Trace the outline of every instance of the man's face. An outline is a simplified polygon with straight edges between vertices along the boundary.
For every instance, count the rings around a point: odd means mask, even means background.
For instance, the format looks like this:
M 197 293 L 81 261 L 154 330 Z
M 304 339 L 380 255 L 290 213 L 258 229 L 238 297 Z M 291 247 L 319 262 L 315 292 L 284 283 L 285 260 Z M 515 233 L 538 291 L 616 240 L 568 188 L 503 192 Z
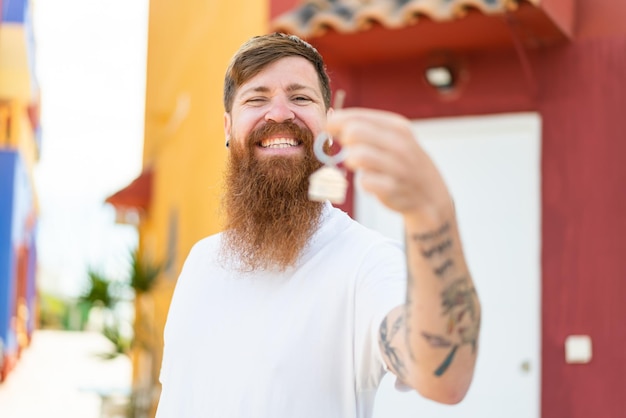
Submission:
M 287 129 L 271 129 L 261 137 L 250 135 L 255 131 L 262 129 L 268 124 L 290 122 L 312 133 L 314 138 L 323 130 L 327 116 L 320 87 L 318 76 L 312 64 L 303 57 L 286 57 L 269 64 L 266 68 L 238 88 L 235 95 L 231 112 L 225 114 L 225 133 L 232 147 L 252 147 L 256 158 L 285 157 L 302 158 L 307 151 L 306 147 L 311 145 L 304 143 L 297 133 Z M 244 144 L 248 138 L 254 138 L 256 144 Z
M 307 197 L 308 177 L 322 164 L 315 159 L 312 148 L 313 139 L 323 128 L 326 121 L 326 113 L 316 71 L 305 58 L 289 57 L 274 62 L 239 88 L 235 96 L 232 111 L 225 116 L 225 131 L 230 140 L 230 155 L 225 178 L 226 188 L 223 201 L 226 218 L 223 255 L 237 263 L 244 270 L 253 271 L 260 268 L 285 269 L 294 265 L 317 227 L 322 206 L 319 202 L 311 202 Z

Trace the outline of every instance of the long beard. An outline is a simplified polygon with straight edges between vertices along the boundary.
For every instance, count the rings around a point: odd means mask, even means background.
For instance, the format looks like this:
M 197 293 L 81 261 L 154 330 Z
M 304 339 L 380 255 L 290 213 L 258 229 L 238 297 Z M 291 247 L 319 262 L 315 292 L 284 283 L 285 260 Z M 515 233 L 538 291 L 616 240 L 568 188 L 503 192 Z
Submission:
M 230 157 L 226 172 L 226 192 L 223 202 L 223 209 L 226 217 L 224 237 L 221 253 L 222 259 L 238 270 L 245 271 L 276 269 L 282 271 L 295 264 L 318 226 L 322 207 L 321 203 L 308 201 L 308 179 L 311 173 L 321 166 L 312 153 L 313 133 L 289 122 L 280 124 L 270 123 L 251 133 L 245 144 L 240 141 L 232 141 Z M 290 157 L 279 156 L 259 159 L 254 156 L 255 147 L 261 140 L 274 132 L 285 132 L 285 130 L 292 132 L 302 141 L 306 152 L 302 155 Z

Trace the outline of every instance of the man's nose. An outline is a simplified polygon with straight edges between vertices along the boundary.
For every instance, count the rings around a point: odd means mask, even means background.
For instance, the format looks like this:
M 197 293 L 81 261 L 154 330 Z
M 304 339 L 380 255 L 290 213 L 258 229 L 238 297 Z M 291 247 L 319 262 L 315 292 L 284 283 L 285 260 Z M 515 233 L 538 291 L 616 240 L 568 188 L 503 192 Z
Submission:
M 295 115 L 291 108 L 289 103 L 286 99 L 280 98 L 276 98 L 272 101 L 271 105 L 266 114 L 265 117 L 266 122 L 270 120 L 277 123 L 281 123 L 287 121 L 291 121 L 295 119 Z

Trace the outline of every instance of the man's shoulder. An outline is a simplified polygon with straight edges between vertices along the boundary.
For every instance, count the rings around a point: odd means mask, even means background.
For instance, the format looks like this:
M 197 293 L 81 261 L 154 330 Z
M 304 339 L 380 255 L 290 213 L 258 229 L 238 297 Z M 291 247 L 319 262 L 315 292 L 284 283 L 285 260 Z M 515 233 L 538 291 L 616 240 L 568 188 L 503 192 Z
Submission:
M 211 253 L 219 248 L 222 233 L 220 232 L 205 237 L 198 240 L 192 247 L 189 253 L 188 257 L 192 257 L 195 255 Z
M 331 212 L 331 218 L 335 223 L 331 229 L 334 236 L 341 234 L 342 236 L 340 241 L 348 245 L 355 245 L 360 247 L 365 246 L 389 246 L 402 249 L 402 243 L 396 240 L 390 238 L 377 231 L 366 226 L 354 219 L 341 209 L 332 207 Z
M 220 240 L 222 235 L 222 232 L 218 232 L 204 237 L 198 240 L 194 245 L 194 247 L 199 246 L 208 246 L 217 244 Z

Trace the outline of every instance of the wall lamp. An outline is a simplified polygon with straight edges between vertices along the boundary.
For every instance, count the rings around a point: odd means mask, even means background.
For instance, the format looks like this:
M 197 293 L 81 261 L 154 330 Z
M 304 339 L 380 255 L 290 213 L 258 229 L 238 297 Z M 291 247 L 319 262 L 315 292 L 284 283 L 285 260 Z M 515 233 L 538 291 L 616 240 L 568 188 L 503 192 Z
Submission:
M 443 92 L 448 91 L 454 88 L 456 80 L 456 78 L 452 68 L 448 66 L 442 65 L 437 65 L 425 68 L 425 76 L 426 80 L 430 85 L 438 90 Z
M 449 51 L 438 51 L 432 53 L 425 59 L 422 76 L 424 81 L 437 95 L 442 100 L 448 101 L 457 99 L 461 96 L 464 86 L 467 82 L 468 78 L 468 71 L 464 61 L 460 56 Z

